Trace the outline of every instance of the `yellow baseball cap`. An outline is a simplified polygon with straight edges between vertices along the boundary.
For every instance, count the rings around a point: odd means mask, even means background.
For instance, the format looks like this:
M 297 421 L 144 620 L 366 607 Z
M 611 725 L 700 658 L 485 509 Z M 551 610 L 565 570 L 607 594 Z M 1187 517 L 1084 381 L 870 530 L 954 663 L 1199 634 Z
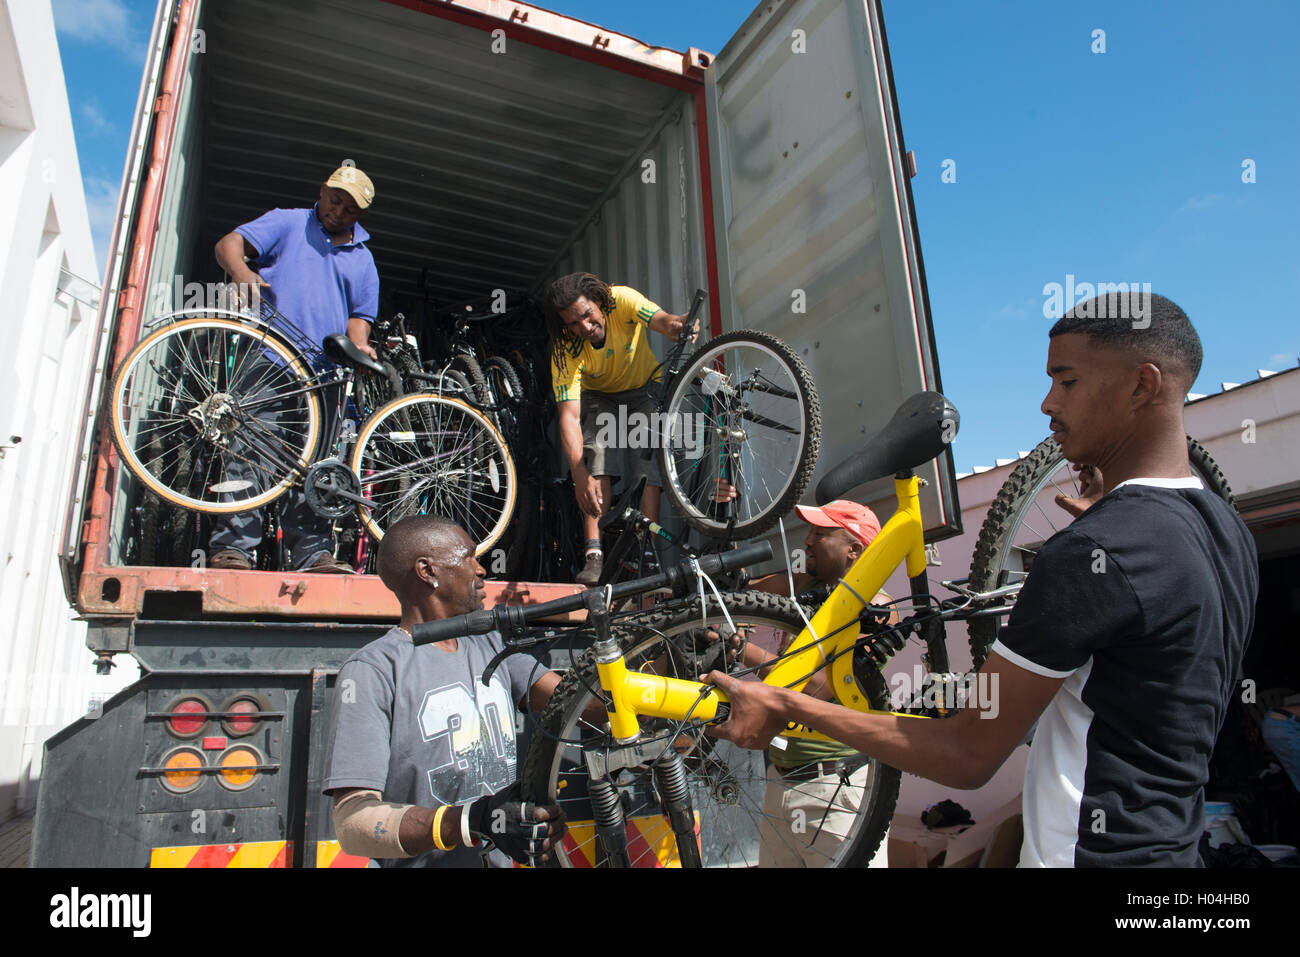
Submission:
M 326 182 L 327 186 L 341 189 L 349 193 L 361 209 L 368 208 L 372 203 L 375 193 L 373 183 L 360 169 L 354 166 L 341 166 L 333 172 Z

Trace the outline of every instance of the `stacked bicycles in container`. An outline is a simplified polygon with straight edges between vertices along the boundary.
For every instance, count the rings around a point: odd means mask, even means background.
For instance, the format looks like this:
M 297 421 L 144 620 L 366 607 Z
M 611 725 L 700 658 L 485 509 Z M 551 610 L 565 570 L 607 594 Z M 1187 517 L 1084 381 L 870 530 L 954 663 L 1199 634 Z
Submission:
M 112 439 L 127 470 L 145 487 L 137 545 L 127 548 L 127 559 L 146 561 L 149 536 L 143 520 L 150 508 L 180 509 L 199 516 L 264 509 L 294 487 L 300 487 L 313 511 L 339 524 L 340 554 L 361 570 L 373 570 L 374 543 L 392 523 L 410 514 L 439 513 L 462 525 L 485 553 L 502 535 L 513 513 L 517 487 L 513 460 L 494 421 L 465 399 L 462 384 L 455 375 L 423 371 L 417 348 L 400 315 L 375 325 L 377 359 L 371 359 L 341 334 L 312 343 L 287 319 L 263 303 L 261 314 L 211 309 L 178 312 L 156 319 L 119 368 L 113 383 L 110 414 Z M 171 544 L 173 563 L 188 563 L 185 548 L 202 547 L 203 523 L 188 521 Z M 269 528 L 256 567 L 273 568 L 278 560 Z
M 313 511 L 337 523 L 340 556 L 361 571 L 374 570 L 374 544 L 394 521 L 411 514 L 439 514 L 465 527 L 492 576 L 532 580 L 572 580 L 581 530 L 573 495 L 548 431 L 554 416 L 544 331 L 536 305 L 526 300 L 502 314 L 475 302 L 425 314 L 414 335 L 401 314 L 374 323 L 374 360 L 340 334 L 317 345 L 264 303 L 260 316 L 231 310 L 187 310 L 156 319 L 118 369 L 112 390 L 111 435 L 126 468 L 144 487 L 135 559 L 158 561 L 158 514 L 183 524 L 171 545 L 173 563 L 187 563 L 192 549 L 203 546 L 203 523 L 191 517 L 263 509 L 297 486 Z M 764 332 L 731 332 L 687 353 L 684 335 L 663 366 L 655 439 L 669 501 L 684 521 L 720 549 L 764 531 L 799 499 L 816 465 L 821 415 L 810 375 L 792 349 Z M 720 481 L 742 490 L 725 506 L 714 500 Z M 264 544 L 256 567 L 275 568 L 280 556 Z M 702 293 L 697 296 L 690 321 L 698 329 Z M 152 502 L 154 529 L 144 527 Z

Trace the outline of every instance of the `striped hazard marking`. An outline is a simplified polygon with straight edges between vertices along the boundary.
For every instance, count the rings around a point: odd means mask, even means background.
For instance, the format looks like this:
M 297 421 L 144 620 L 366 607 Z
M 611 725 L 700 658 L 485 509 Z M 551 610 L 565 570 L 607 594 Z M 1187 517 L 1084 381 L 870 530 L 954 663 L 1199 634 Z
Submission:
M 629 855 L 634 867 L 680 867 L 675 838 L 667 818 L 660 816 L 627 817 L 626 824 Z M 596 829 L 594 821 L 570 821 L 563 843 L 571 865 L 580 868 L 590 868 L 595 866 L 594 858 L 597 853 Z M 695 817 L 695 835 L 698 844 L 699 834 L 699 813 Z
M 292 842 L 279 841 L 152 848 L 150 868 L 287 868 L 292 855 Z
M 369 864 L 369 858 L 347 854 L 342 851 L 338 840 L 317 841 L 316 868 L 366 868 Z

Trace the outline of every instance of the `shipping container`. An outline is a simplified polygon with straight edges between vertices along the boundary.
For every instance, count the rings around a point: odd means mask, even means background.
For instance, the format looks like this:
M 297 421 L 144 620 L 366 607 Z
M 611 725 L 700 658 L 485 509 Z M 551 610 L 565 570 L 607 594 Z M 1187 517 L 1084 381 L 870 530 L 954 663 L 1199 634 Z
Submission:
M 327 173 L 346 159 L 368 172 L 378 197 L 364 219 L 384 290 L 401 291 L 420 281 L 449 301 L 506 289 L 537 293 L 555 276 L 580 269 L 635 287 L 671 311 L 684 312 L 696 287 L 707 289 L 710 331 L 761 328 L 791 343 L 812 371 L 825 415 L 818 474 L 863 445 L 908 394 L 941 387 L 898 109 L 878 0 L 763 2 L 719 53 L 670 50 L 527 4 L 477 0 L 320 0 L 291 4 L 257 0 L 162 0 L 145 79 L 100 315 L 101 345 L 86 402 L 82 471 L 70 491 L 61 560 L 69 599 L 90 623 L 88 645 L 100 658 L 132 654 L 146 677 L 48 743 L 33 857 L 35 864 L 150 864 L 209 862 L 195 847 L 250 848 L 244 861 L 304 866 L 331 861 L 329 804 L 319 793 L 322 742 L 334 673 L 350 653 L 397 618 L 397 603 L 375 577 L 129 565 L 139 495 L 107 438 L 104 412 L 111 375 L 150 319 L 174 306 L 184 284 L 222 279 L 211 250 L 219 237 L 270 208 L 308 205 Z M 927 533 L 934 540 L 960 531 L 951 452 L 921 469 Z M 539 601 L 575 590 L 573 585 L 496 581 L 489 600 Z M 192 790 L 171 787 L 161 768 L 180 749 L 205 767 Z M 234 751 L 239 767 L 255 759 L 249 785 L 235 788 L 219 769 Z M 858 492 L 887 518 L 893 490 L 887 481 Z M 230 717 L 236 701 L 254 702 L 255 719 Z

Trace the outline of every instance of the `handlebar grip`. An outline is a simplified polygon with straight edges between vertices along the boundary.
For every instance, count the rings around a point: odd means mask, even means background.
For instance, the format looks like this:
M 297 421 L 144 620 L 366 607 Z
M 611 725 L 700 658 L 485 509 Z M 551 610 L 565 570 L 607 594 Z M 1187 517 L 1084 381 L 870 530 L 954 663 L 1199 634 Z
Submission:
M 703 557 L 698 561 L 706 574 L 713 575 L 720 571 L 731 571 L 755 563 L 766 561 L 773 556 L 771 542 L 763 541 L 740 547 L 732 551 Z
M 492 609 L 484 609 L 467 614 L 415 625 L 412 629 L 413 642 L 416 646 L 456 638 L 485 634 L 497 627 L 496 617 Z

